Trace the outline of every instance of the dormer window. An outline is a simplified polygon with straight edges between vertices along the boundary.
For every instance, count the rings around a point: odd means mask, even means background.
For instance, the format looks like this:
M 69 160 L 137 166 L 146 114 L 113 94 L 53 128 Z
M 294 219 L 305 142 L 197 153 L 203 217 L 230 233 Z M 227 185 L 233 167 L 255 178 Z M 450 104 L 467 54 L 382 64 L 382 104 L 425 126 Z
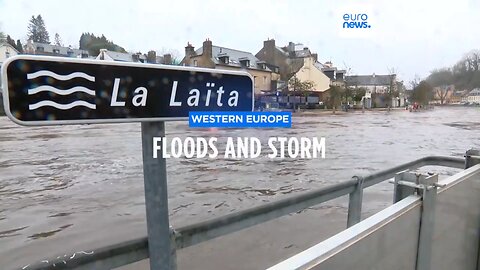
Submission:
M 229 64 L 229 56 L 227 55 L 222 55 L 220 56 L 219 57 L 219 61 L 224 64 Z
M 249 67 L 250 65 L 250 60 L 247 58 L 240 58 L 239 61 L 242 67 Z
M 258 68 L 264 70 L 266 69 L 266 64 L 264 63 L 258 63 Z

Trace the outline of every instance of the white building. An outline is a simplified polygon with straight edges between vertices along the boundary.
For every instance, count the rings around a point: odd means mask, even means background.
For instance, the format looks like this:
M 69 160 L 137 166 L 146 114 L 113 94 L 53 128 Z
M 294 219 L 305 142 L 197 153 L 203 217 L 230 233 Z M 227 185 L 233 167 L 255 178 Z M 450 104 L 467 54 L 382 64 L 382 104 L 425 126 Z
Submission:
M 0 43 L 0 65 L 8 58 L 18 54 L 19 53 L 14 47 L 7 43 Z
M 470 103 L 475 103 L 480 104 L 480 88 L 476 88 L 469 92 L 469 93 L 467 97 L 466 101 Z

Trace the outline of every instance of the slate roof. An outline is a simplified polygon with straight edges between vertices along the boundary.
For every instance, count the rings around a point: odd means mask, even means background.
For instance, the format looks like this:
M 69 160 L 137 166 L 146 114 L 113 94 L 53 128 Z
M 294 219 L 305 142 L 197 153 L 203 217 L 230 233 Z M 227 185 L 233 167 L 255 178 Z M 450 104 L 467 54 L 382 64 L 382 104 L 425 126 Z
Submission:
M 295 46 L 294 57 L 299 58 L 311 57 L 311 52 L 307 47 L 303 47 L 302 45 L 301 49 L 297 49 L 298 47 L 299 46 Z M 288 47 L 280 47 L 276 46 L 277 51 L 278 50 L 287 56 L 289 56 Z
M 105 53 L 115 61 L 124 62 L 135 62 L 133 59 L 133 54 L 128 53 L 124 53 L 107 50 L 105 50 Z M 139 61 L 142 62 L 146 62 L 147 57 L 145 55 L 141 54 L 139 56 Z M 157 56 L 157 61 L 159 60 L 159 56 Z
M 346 80 L 347 84 L 354 85 L 390 85 L 391 81 L 391 75 L 356 75 L 352 76 L 346 76 Z
M 308 50 L 301 50 L 295 51 L 295 57 L 302 58 L 311 56 L 311 52 L 307 49 Z
M 282 53 L 288 56 L 288 52 L 286 51 L 282 48 L 278 46 L 275 46 L 276 49 Z
M 265 62 L 258 59 L 252 53 L 224 47 L 212 45 L 212 61 L 216 64 L 224 64 L 219 58 L 219 56 L 228 56 L 229 60 L 228 66 L 242 67 L 240 60 L 249 60 L 250 66 L 247 68 L 271 71 L 267 66 L 266 69 L 260 69 L 257 64 L 263 63 L 266 64 Z M 203 46 L 195 51 L 196 55 L 200 55 L 203 54 Z
M 81 56 L 83 52 L 88 54 L 88 51 L 85 50 L 75 49 L 68 47 L 60 46 L 49 44 L 43 43 L 33 42 L 34 47 L 37 53 L 39 54 L 43 53 L 54 54 L 65 56 L 66 56 L 70 55 L 68 53 L 69 51 L 73 52 L 73 57 Z M 39 51 L 38 49 L 39 47 L 43 47 L 43 51 Z M 58 53 L 54 53 L 54 49 L 58 51 Z
M 480 88 L 476 88 L 472 90 L 471 90 L 468 95 L 471 96 L 480 96 Z
M 18 53 L 18 50 L 10 44 L 6 42 L 0 42 L 0 47 L 5 46 L 7 46 L 14 50 L 14 51 Z
M 112 51 L 107 50 L 106 53 L 109 56 L 114 60 L 116 61 L 127 62 L 133 62 L 132 56 L 131 54 L 118 52 Z

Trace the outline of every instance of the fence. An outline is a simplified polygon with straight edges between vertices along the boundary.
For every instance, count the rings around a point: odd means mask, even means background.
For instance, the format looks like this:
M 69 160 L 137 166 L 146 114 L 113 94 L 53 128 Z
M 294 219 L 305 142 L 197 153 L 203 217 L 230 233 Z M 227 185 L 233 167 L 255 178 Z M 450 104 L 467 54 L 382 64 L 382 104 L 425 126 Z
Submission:
M 171 253 L 173 264 L 170 269 L 176 269 L 175 260 L 176 250 L 187 247 L 231 233 L 319 204 L 342 196 L 349 195 L 349 200 L 347 226 L 353 229 L 355 224 L 360 223 L 362 205 L 363 189 L 391 178 L 401 171 L 414 169 L 426 166 L 443 166 L 463 169 L 470 166 L 476 162 L 471 156 L 468 151 L 465 159 L 452 157 L 431 156 L 412 161 L 365 177 L 354 177 L 350 180 L 313 191 L 281 199 L 277 201 L 191 225 L 170 230 L 172 242 Z M 47 260 L 26 266 L 22 270 L 73 269 L 111 269 L 139 261 L 148 258 L 148 237 L 143 237 L 138 239 L 80 253 L 63 254 L 51 260 Z
M 386 269 L 425 270 L 430 269 L 447 270 L 454 269 L 471 270 L 478 269 L 480 226 L 480 195 L 480 165 L 476 165 L 438 183 L 429 180 L 438 176 L 426 176 L 415 183 L 419 176 L 405 180 L 406 173 L 399 174 L 396 178 L 395 183 L 398 188 L 403 190 L 396 193 L 398 202 L 374 215 L 328 239 L 268 269 L 270 270 L 291 269 L 320 269 L 324 270 L 335 269 Z

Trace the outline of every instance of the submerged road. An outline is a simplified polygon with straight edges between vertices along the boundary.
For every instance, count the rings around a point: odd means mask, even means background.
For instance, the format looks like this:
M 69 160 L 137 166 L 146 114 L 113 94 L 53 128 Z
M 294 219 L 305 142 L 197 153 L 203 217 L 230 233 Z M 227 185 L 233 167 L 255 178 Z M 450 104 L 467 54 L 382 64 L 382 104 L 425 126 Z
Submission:
M 141 152 L 140 124 L 123 124 L 41 127 L 23 127 L 15 125 L 5 117 L 0 117 L 0 263 L 3 269 L 19 267 L 69 251 L 79 251 L 107 245 L 135 238 L 146 234 Z M 356 112 L 334 115 L 307 113 L 295 115 L 292 129 L 237 129 L 203 130 L 189 129 L 186 122 L 170 122 L 166 124 L 167 136 L 242 137 L 258 136 L 264 144 L 269 137 L 283 136 L 290 137 L 326 137 L 326 159 L 319 159 L 224 159 L 221 155 L 216 159 L 167 159 L 171 225 L 186 225 L 257 205 L 282 197 L 350 179 L 354 175 L 364 175 L 428 155 L 441 155 L 462 157 L 466 149 L 480 147 L 480 108 L 444 108 L 422 112 L 412 113 L 401 110 L 392 111 Z M 304 249 L 344 228 L 346 221 L 346 199 L 340 199 L 268 223 L 180 251 L 178 255 L 179 269 L 259 269 L 273 265 L 282 258 Z M 368 189 L 365 196 L 364 214 L 369 215 L 391 204 L 391 185 L 386 183 Z M 440 169 L 440 173 L 453 174 L 449 169 Z M 145 266 L 141 263 L 131 269 Z

